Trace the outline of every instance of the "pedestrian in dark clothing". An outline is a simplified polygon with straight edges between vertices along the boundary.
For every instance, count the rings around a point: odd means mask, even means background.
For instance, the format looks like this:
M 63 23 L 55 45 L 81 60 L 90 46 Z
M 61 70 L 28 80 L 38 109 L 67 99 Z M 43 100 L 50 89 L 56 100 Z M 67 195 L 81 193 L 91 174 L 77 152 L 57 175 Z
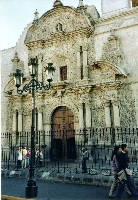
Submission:
M 83 148 L 82 151 L 82 173 L 87 173 L 87 170 L 86 161 L 88 157 L 88 155 L 87 148 Z
M 117 200 L 121 197 L 125 187 L 126 184 L 128 188 L 131 193 L 131 197 L 132 196 L 138 199 L 138 192 L 134 186 L 134 184 L 132 180 L 130 175 L 127 174 L 128 164 L 129 159 L 128 158 L 128 148 L 126 144 L 122 144 L 121 146 L 122 152 L 119 154 L 118 159 L 119 167 L 119 171 L 123 171 L 125 172 L 126 180 L 125 179 L 122 181 L 120 181 L 117 189 L 115 193 L 114 198 Z
M 114 198 L 114 192 L 116 191 L 118 184 L 118 175 L 117 173 L 119 172 L 119 168 L 118 157 L 121 151 L 120 146 L 115 146 L 113 151 L 112 154 L 111 158 L 112 164 L 111 162 L 112 173 L 114 177 L 113 183 L 112 183 L 109 194 L 109 198 Z M 128 189 L 127 186 L 125 186 L 125 190 L 128 195 L 129 195 L 130 197 L 131 193 Z

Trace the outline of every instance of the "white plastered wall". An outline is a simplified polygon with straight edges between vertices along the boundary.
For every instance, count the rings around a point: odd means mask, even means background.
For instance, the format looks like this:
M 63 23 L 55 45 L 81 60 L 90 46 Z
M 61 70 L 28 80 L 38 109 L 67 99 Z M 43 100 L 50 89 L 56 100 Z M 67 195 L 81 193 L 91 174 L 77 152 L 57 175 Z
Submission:
M 102 14 L 102 15 L 106 15 L 111 14 L 116 12 L 125 10 L 131 8 L 131 0 L 101 0 Z

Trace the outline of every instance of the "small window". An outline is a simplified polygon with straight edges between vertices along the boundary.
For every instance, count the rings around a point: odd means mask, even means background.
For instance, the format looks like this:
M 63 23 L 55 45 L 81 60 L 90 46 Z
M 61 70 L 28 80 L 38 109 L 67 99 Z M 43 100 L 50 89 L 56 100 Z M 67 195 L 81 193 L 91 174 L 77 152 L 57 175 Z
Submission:
M 65 67 L 60 67 L 60 80 L 62 81 L 67 80 L 67 66 L 63 66 Z
M 58 23 L 56 26 L 56 30 L 58 31 L 62 31 L 62 24 Z

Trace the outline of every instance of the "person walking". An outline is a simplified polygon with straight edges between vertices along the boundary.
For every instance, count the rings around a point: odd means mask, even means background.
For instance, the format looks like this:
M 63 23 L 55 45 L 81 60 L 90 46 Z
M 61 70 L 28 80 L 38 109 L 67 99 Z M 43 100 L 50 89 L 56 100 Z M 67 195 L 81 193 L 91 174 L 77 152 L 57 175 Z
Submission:
M 125 177 L 121 180 L 120 180 L 116 191 L 114 197 L 114 199 L 119 200 L 121 197 L 125 187 L 126 184 L 131 193 L 131 196 L 136 198 L 137 200 L 138 198 L 138 192 L 134 186 L 134 184 L 132 180 L 130 175 L 127 172 L 129 159 L 128 158 L 128 146 L 126 144 L 122 144 L 121 146 L 122 152 L 121 151 L 118 157 L 119 169 L 119 171 L 118 176 L 122 171 L 123 173 L 123 177 Z
M 112 160 L 111 165 L 111 167 L 112 173 L 114 177 L 113 183 L 112 183 L 109 194 L 109 198 L 114 198 L 114 194 L 117 188 L 118 184 L 118 175 L 117 173 L 119 172 L 119 168 L 118 157 L 121 151 L 120 146 L 115 146 L 113 152 L 112 151 L 111 162 Z M 125 186 L 125 190 L 129 197 L 131 194 L 131 193 L 128 189 L 126 185 Z

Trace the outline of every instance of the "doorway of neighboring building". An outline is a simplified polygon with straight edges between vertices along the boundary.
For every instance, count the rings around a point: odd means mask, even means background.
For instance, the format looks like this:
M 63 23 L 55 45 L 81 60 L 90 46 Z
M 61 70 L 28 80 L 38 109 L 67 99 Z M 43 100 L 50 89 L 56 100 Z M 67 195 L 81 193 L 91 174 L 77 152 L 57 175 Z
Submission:
M 51 142 L 51 155 L 52 159 L 56 159 L 71 160 L 76 159 L 76 151 L 75 144 L 74 125 L 74 116 L 71 110 L 68 108 L 64 106 L 60 106 L 55 109 L 52 116 L 52 122 L 51 129 L 52 127 Z

